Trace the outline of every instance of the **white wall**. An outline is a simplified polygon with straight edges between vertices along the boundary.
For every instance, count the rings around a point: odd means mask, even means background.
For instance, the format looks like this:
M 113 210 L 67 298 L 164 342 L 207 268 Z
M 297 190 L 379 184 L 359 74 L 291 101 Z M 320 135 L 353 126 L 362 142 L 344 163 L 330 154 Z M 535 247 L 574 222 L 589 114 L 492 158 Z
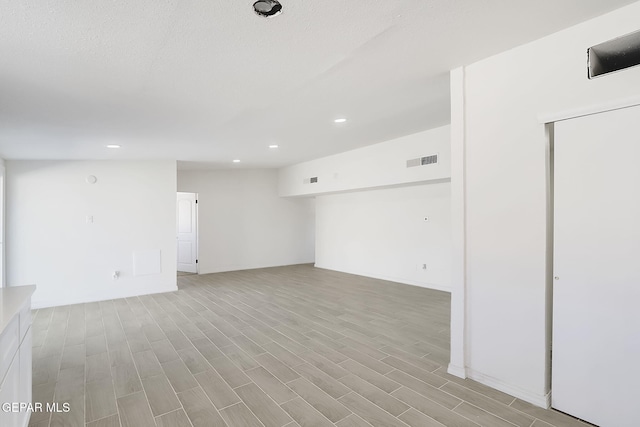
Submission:
M 0 158 L 0 288 L 2 288 L 6 283 L 5 241 L 5 236 L 6 224 L 5 219 L 6 193 L 5 189 L 6 175 L 5 160 Z
M 539 405 L 546 404 L 549 388 L 549 357 L 548 346 L 550 330 L 549 279 L 551 274 L 547 256 L 551 243 L 547 232 L 549 228 L 545 126 L 537 120 L 537 115 L 573 109 L 640 95 L 640 67 L 592 80 L 586 78 L 586 50 L 590 46 L 637 30 L 640 19 L 640 2 L 627 7 L 466 67 L 461 81 L 464 91 L 464 101 L 464 132 L 466 187 L 465 205 L 466 219 L 466 287 L 467 368 L 470 376 Z
M 289 199 L 279 197 L 277 191 L 277 171 L 272 169 L 252 170 L 232 170 L 202 171 L 178 171 L 178 191 L 198 193 L 199 258 L 199 270 L 201 274 L 208 273 L 314 262 L 314 199 Z
M 313 195 L 405 184 L 450 178 L 450 126 L 444 126 L 353 150 L 279 169 L 279 195 L 286 196 Z M 406 168 L 406 160 L 439 153 L 439 164 L 422 167 Z M 318 177 L 318 184 L 304 184 L 304 178 Z
M 6 161 L 7 217 L 7 285 L 37 284 L 37 289 L 33 297 L 33 307 L 52 306 L 176 290 L 176 245 L 175 241 L 176 213 L 176 163 L 172 161 Z M 161 251 L 161 273 L 134 277 L 133 270 L 133 252 Z M 85 181 L 88 175 L 97 176 L 97 183 L 91 185 Z M 115 270 L 120 271 L 120 278 L 114 281 L 111 274 Z M 95 222 L 87 223 L 86 216 L 93 216 Z
M 316 266 L 356 274 L 448 291 L 451 279 L 450 169 L 450 126 L 444 126 L 411 135 L 280 169 L 279 174 L 279 191 L 281 195 L 292 196 L 316 195 Z M 434 154 L 439 154 L 439 164 L 407 168 L 406 160 Z M 318 184 L 304 184 L 304 178 L 318 176 Z M 427 263 L 427 271 L 417 268 Z M 428 222 L 423 221 L 425 216 L 430 218 Z
M 323 268 L 442 290 L 449 290 L 451 271 L 450 183 L 449 182 L 406 186 L 394 188 L 320 196 L 316 197 L 316 266 Z M 427 264 L 427 270 L 422 270 L 422 264 Z

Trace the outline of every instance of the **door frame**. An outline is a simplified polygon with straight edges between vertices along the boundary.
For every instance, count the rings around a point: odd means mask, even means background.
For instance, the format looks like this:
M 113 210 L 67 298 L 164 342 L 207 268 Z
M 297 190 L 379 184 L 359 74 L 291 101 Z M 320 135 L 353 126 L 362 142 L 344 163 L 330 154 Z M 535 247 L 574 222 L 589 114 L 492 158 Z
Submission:
M 195 255 L 196 261 L 196 270 L 195 274 L 200 274 L 199 255 L 199 245 L 200 241 L 199 236 L 199 193 L 195 192 L 183 191 L 177 191 L 176 195 L 179 193 L 194 194 L 196 202 L 195 205 L 195 213 L 196 241 Z M 176 229 L 176 239 L 177 237 L 177 227 Z M 177 199 L 176 201 L 176 207 L 177 205 Z M 176 224 L 178 219 L 176 218 Z M 179 270 L 176 271 L 179 272 Z
M 544 126 L 545 138 L 545 150 L 547 198 L 546 220 L 547 228 L 545 288 L 546 334 L 546 345 L 545 352 L 546 361 L 545 384 L 548 391 L 546 398 L 547 402 L 547 409 L 551 409 L 551 398 L 553 391 L 551 387 L 552 381 L 552 349 L 553 327 L 553 301 L 554 241 L 555 237 L 554 229 L 554 126 L 556 122 L 633 107 L 640 105 L 640 97 L 636 96 L 628 98 L 619 99 L 557 112 L 538 114 L 538 122 Z

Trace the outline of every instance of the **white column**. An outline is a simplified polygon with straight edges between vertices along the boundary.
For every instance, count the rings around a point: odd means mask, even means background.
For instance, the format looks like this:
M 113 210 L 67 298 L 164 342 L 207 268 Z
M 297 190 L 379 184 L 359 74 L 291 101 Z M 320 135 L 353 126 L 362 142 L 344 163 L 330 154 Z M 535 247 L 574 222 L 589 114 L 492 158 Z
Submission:
M 449 373 L 462 378 L 466 378 L 466 322 L 465 318 L 466 306 L 466 226 L 465 203 L 465 85 L 464 66 L 450 71 L 451 105 L 451 209 L 452 231 L 452 266 L 451 301 L 451 343 Z

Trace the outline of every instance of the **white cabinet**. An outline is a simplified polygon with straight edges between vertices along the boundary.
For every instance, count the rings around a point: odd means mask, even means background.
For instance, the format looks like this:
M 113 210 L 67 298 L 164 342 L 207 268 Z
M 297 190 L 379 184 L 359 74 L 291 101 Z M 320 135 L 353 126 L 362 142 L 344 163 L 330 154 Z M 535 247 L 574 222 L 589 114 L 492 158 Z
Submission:
M 10 363 L 5 377 L 0 387 L 0 402 L 3 406 L 0 410 L 0 426 L 22 426 L 20 419 L 21 413 L 12 411 L 11 408 L 6 408 L 6 405 L 15 402 L 16 397 L 20 393 L 19 389 L 20 383 L 20 365 L 19 357 L 16 355 Z
M 32 348 L 31 325 L 31 311 L 30 298 L 36 286 L 23 286 L 17 287 L 0 289 L 0 406 L 0 427 L 27 427 L 30 417 L 30 413 L 27 407 L 32 401 Z
M 28 328 L 23 339 L 22 343 L 19 350 L 19 360 L 20 364 L 19 373 L 20 371 L 19 379 L 18 394 L 20 402 L 32 403 L 32 343 L 31 328 Z M 29 416 L 26 420 L 24 425 L 28 424 Z

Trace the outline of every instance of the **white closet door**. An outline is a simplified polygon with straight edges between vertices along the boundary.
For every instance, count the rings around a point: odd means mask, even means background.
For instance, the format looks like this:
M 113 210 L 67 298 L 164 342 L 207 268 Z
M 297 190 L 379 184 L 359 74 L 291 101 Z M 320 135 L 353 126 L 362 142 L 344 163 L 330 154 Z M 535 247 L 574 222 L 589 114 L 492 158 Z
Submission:
M 553 347 L 552 362 L 552 407 L 603 427 L 640 427 L 640 106 L 558 122 L 555 126 L 554 201 L 555 220 L 554 229 Z

